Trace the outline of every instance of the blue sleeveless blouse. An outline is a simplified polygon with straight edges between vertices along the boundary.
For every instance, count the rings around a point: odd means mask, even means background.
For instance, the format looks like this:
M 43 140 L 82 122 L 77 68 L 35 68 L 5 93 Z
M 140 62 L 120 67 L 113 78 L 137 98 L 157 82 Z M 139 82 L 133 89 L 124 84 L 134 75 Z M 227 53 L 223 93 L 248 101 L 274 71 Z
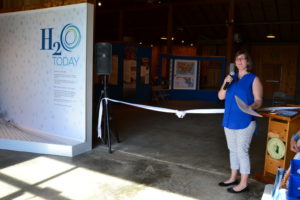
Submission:
M 239 109 L 235 99 L 235 96 L 237 96 L 242 100 L 248 105 L 249 105 L 253 104 L 254 100 L 252 89 L 253 82 L 256 76 L 252 73 L 248 73 L 243 76 L 239 81 L 238 78 L 238 74 L 235 74 L 233 78 L 233 82 L 232 82 L 227 90 L 225 101 L 225 110 L 223 118 L 222 126 L 231 129 L 242 129 L 247 128 L 251 121 L 252 121 L 256 118 L 252 116 L 243 112 Z

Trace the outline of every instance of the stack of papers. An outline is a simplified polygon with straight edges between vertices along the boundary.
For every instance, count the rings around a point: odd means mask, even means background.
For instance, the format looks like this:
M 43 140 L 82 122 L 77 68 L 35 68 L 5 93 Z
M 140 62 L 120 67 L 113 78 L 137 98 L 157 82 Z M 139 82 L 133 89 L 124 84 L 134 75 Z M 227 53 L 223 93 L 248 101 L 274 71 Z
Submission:
M 275 114 L 283 116 L 290 117 L 297 115 L 299 112 L 298 111 L 286 110 L 279 110 L 275 112 L 277 113 Z

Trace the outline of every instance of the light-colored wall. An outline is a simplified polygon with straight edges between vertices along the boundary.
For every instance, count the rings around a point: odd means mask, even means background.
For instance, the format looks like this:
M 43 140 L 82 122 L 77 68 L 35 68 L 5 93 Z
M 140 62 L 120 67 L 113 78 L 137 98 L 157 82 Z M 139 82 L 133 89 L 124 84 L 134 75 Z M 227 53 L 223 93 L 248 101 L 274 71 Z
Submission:
M 5 118 L 14 122 L 21 127 L 43 133 L 51 134 L 84 142 L 86 138 L 87 123 L 86 119 L 87 115 L 87 105 L 91 106 L 91 98 L 86 100 L 86 94 L 91 95 L 92 78 L 92 52 L 86 50 L 92 46 L 87 47 L 87 3 L 28 11 L 13 12 L 0 14 L 0 27 L 8 27 L 0 30 L 0 112 Z M 49 48 L 50 36 L 49 28 L 52 30 L 52 48 Z M 42 44 L 44 40 L 45 44 L 45 48 L 43 51 Z M 61 53 L 60 55 L 54 55 L 55 51 Z M 43 39 L 42 30 L 46 31 Z M 87 59 L 87 53 L 89 53 L 89 59 Z M 93 45 L 90 41 L 89 45 Z

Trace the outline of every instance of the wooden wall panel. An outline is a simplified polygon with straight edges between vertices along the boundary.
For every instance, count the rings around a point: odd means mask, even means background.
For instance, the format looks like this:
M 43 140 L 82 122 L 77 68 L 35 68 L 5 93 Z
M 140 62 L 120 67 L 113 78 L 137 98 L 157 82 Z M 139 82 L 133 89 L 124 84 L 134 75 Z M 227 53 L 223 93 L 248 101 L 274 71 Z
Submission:
M 298 53 L 299 49 L 297 45 L 253 45 L 250 50 L 253 60 L 255 69 L 254 71 L 263 81 L 264 77 L 264 67 L 273 65 L 274 66 L 281 66 L 281 74 L 280 79 L 279 90 L 285 93 L 289 96 L 295 96 L 296 80 L 296 73 L 298 57 Z M 266 94 L 271 93 L 268 91 L 263 92 Z M 268 95 L 267 98 L 271 98 Z
M 210 46 L 203 46 L 202 49 L 202 55 L 200 56 L 216 56 L 217 54 L 217 47 L 213 45 L 208 45 Z
M 196 51 L 197 51 L 195 47 L 183 46 L 173 46 L 172 51 L 172 55 L 175 56 L 196 56 Z M 165 45 L 162 49 L 162 53 L 165 54 L 167 53 L 167 50 Z
M 152 57 L 151 61 L 152 59 L 151 66 L 151 74 L 152 80 L 156 80 L 158 78 L 158 74 L 159 60 L 160 48 L 157 46 L 153 47 L 152 48 Z

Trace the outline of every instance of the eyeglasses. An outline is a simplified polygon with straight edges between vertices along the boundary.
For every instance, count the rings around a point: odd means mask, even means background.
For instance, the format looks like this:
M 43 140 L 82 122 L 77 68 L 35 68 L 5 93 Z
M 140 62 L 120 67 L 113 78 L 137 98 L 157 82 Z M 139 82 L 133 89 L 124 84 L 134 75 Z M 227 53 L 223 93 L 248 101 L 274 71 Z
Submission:
M 248 60 L 244 57 L 240 57 L 242 58 L 236 58 L 235 61 L 239 61 Z

